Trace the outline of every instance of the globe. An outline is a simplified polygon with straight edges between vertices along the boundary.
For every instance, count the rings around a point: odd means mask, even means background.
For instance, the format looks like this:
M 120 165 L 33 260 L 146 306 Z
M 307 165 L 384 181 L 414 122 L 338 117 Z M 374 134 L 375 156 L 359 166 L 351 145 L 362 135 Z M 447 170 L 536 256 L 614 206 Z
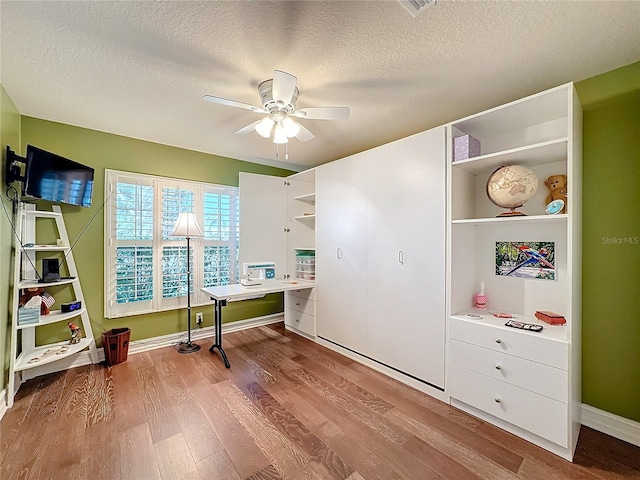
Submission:
M 518 165 L 513 165 L 509 166 L 503 166 L 494 171 L 488 180 L 486 189 L 489 199 L 497 206 L 511 210 L 503 213 L 498 216 L 521 216 L 526 214 L 516 211 L 515 209 L 522 206 L 530 199 L 534 196 L 538 188 L 538 179 L 536 174 L 530 169 L 526 167 Z

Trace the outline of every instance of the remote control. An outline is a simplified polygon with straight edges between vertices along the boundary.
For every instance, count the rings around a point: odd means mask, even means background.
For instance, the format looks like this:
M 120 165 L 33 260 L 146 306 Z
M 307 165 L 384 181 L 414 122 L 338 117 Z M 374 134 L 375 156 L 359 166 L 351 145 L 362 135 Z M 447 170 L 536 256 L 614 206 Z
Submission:
M 512 320 L 510 320 L 505 323 L 505 327 L 506 326 L 514 328 L 523 329 L 535 332 L 539 332 L 543 330 L 543 326 L 542 325 L 532 324 L 525 323 Z

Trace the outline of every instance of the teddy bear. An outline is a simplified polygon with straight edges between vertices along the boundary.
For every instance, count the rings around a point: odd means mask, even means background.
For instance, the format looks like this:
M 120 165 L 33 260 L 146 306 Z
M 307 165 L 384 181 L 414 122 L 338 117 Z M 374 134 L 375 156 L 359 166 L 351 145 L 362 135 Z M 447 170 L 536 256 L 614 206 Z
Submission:
M 40 315 L 48 315 L 50 312 L 49 306 L 53 304 L 53 302 L 46 301 L 45 298 L 54 298 L 47 294 L 44 288 L 35 287 L 33 288 L 28 288 L 24 289 L 19 301 L 19 306 L 24 306 L 29 300 L 35 296 L 41 296 L 43 300 L 41 303 L 41 307 Z
M 564 201 L 564 206 L 559 213 L 565 213 L 567 204 L 567 176 L 563 174 L 561 175 L 553 175 L 547 178 L 545 184 L 550 192 L 546 198 L 546 203 L 547 205 L 553 201 L 558 199 Z

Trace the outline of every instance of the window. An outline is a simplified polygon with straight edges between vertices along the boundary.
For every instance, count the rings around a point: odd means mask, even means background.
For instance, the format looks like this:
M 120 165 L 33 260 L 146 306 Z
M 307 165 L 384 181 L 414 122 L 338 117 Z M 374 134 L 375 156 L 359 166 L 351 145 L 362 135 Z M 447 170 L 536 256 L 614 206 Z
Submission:
M 238 189 L 233 187 L 107 170 L 105 185 L 106 206 L 105 219 L 105 317 L 110 318 L 186 307 L 187 271 L 191 271 L 191 305 L 203 304 L 210 300 L 199 291 L 203 287 L 237 283 L 239 276 L 238 257 L 239 224 Z M 169 236 L 180 212 L 195 212 L 204 233 L 204 238 L 191 238 L 190 243 L 191 268 L 187 269 L 187 239 Z

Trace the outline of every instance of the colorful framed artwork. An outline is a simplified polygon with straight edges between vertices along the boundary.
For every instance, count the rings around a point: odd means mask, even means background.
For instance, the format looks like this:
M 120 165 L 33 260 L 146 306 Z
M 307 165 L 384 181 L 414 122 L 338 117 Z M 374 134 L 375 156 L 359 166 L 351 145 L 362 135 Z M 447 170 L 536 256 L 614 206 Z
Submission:
M 556 280 L 555 257 L 555 242 L 545 241 L 502 241 L 496 242 L 495 255 L 495 271 L 496 275 L 533 279 Z

